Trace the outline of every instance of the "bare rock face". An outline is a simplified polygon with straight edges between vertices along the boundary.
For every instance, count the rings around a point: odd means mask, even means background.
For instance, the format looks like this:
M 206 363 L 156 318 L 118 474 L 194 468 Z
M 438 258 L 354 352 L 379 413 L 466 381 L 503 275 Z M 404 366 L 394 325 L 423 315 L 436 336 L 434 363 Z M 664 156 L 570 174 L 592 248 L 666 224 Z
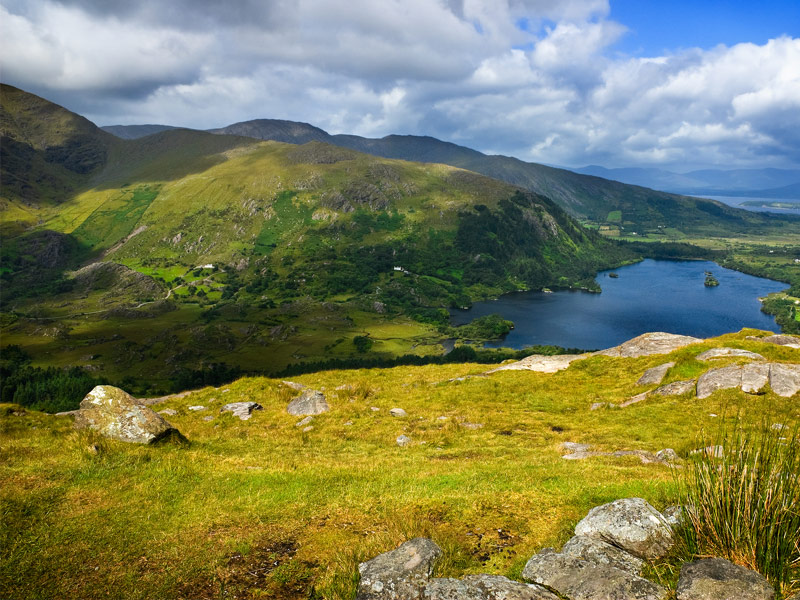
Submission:
M 800 364 L 772 363 L 770 367 L 770 386 L 773 392 L 782 397 L 791 397 L 800 392 Z
M 566 369 L 573 362 L 580 359 L 587 358 L 590 354 L 581 354 L 579 355 L 556 355 L 552 356 L 542 355 L 532 355 L 518 361 L 504 365 L 486 372 L 491 373 L 507 370 L 526 370 L 545 373 L 554 373 Z
M 782 334 L 773 335 L 764 337 L 748 336 L 747 339 L 750 340 L 784 346 L 792 348 L 800 349 L 800 337 Z
M 656 394 L 663 396 L 672 396 L 685 394 L 694 391 L 695 387 L 695 379 L 689 380 L 677 381 L 659 387 L 651 393 Z
M 299 396 L 291 401 L 288 405 L 287 410 L 289 414 L 296 416 L 317 415 L 329 411 L 330 409 L 322 392 L 310 389 L 305 389 Z
M 80 409 L 75 415 L 75 428 L 90 428 L 98 431 L 105 437 L 131 443 L 151 444 L 173 437 L 183 439 L 180 433 L 160 415 L 131 396 L 122 389 L 111 386 L 101 385 L 91 390 L 81 402 Z
M 657 354 L 666 354 L 688 345 L 702 342 L 703 340 L 689 336 L 678 335 L 662 332 L 652 332 L 643 334 L 615 347 L 600 351 L 600 355 L 616 357 L 629 357 L 633 358 Z
M 710 349 L 696 356 L 697 360 L 704 361 L 725 358 L 747 358 L 755 360 L 765 360 L 762 355 L 747 350 L 724 347 Z
M 709 397 L 717 390 L 737 388 L 741 387 L 742 383 L 742 368 L 738 366 L 732 366 L 709 370 L 699 377 L 697 384 L 697 397 L 701 399 Z
M 235 416 L 242 420 L 249 420 L 254 410 L 263 410 L 263 407 L 259 404 L 255 402 L 237 402 L 224 405 L 220 410 L 220 412 L 231 412 Z
M 800 392 L 800 364 L 788 363 L 777 363 L 773 362 L 724 367 L 707 371 L 697 381 L 697 397 L 701 399 L 706 398 L 718 390 L 725 389 L 740 388 L 747 393 L 754 394 L 762 393 L 768 380 L 773 392 L 783 397 L 791 397 Z
M 592 509 L 583 520 L 578 523 L 575 529 L 575 534 L 597 538 L 620 548 L 641 558 L 650 559 L 657 559 L 666 555 L 674 543 L 672 532 L 661 513 L 641 498 L 629 498 L 618 500 Z
M 425 600 L 558 600 L 557 596 L 540 585 L 519 583 L 502 576 L 490 575 L 470 575 L 460 580 L 456 579 L 432 579 L 425 589 L 423 596 Z
M 675 366 L 676 362 L 668 362 L 661 365 L 649 369 L 637 380 L 637 385 L 657 385 L 661 383 L 669 369 Z
M 382 554 L 359 565 L 360 580 L 358 588 L 357 600 L 420 600 L 423 596 L 423 591 L 429 580 L 435 560 L 441 556 L 442 551 L 432 540 L 419 537 L 406 542 L 396 549 Z
M 610 566 L 639 576 L 644 563 L 642 559 L 635 556 L 602 540 L 584 535 L 576 535 L 563 546 L 562 553 L 571 556 L 589 561 L 596 564 Z
M 524 580 L 542 585 L 571 600 L 666 600 L 668 593 L 665 588 L 628 572 L 610 566 L 597 564 L 586 560 L 565 554 L 551 552 L 535 554 L 527 563 L 522 574 Z
M 763 394 L 769 379 L 771 368 L 770 364 L 764 364 L 754 363 L 745 365 L 742 369 L 742 377 L 741 388 L 745 393 L 752 394 Z
M 763 576 L 752 570 L 736 565 L 722 558 L 710 558 L 684 564 L 681 570 L 677 590 L 677 600 L 772 600 L 775 594 L 774 590 Z

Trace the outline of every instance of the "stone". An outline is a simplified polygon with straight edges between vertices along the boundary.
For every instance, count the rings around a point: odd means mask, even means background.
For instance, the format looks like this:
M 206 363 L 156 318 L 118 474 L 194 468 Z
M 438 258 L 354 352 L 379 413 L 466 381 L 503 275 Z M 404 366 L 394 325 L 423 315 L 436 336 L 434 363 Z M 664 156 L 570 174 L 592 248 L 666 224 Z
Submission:
M 286 386 L 296 391 L 302 391 L 308 389 L 306 385 L 290 381 L 282 381 L 281 383 Z
M 657 354 L 666 354 L 683 347 L 704 341 L 698 338 L 662 332 L 652 332 L 640 335 L 618 346 L 601 351 L 595 354 L 616 357 L 626 357 L 633 358 Z
M 169 408 L 157 412 L 159 413 L 158 414 L 170 416 L 174 416 L 178 414 L 176 410 Z
M 485 426 L 481 423 L 474 423 L 464 422 L 459 424 L 461 426 L 460 427 L 471 430 L 475 430 L 483 428 Z
M 723 358 L 747 358 L 755 360 L 764 360 L 763 356 L 757 353 L 746 350 L 726 347 L 720 348 L 712 348 L 696 356 L 696 359 L 700 361 L 705 361 Z
M 763 576 L 754 571 L 734 564 L 722 558 L 708 558 L 684 564 L 681 569 L 677 589 L 677 600 L 772 600 L 775 595 L 774 590 Z
M 535 584 L 526 584 L 514 581 L 502 576 L 481 574 L 467 576 L 462 579 L 432 579 L 425 588 L 423 597 L 427 600 L 558 600 L 557 596 L 543 587 Z
M 561 449 L 570 452 L 580 452 L 587 451 L 591 448 L 590 444 L 571 442 L 563 442 L 560 446 Z
M 661 383 L 669 369 L 675 366 L 676 362 L 668 362 L 649 369 L 641 376 L 637 382 L 637 385 L 657 385 Z
M 617 405 L 613 403 L 605 402 L 595 402 L 590 406 L 590 410 L 592 411 L 599 410 L 605 408 L 615 408 Z
M 678 455 L 673 448 L 666 448 L 656 452 L 655 456 L 660 460 L 666 462 L 676 462 L 680 460 Z
M 214 418 L 213 416 L 209 415 L 203 418 L 204 423 L 205 422 L 209 422 L 213 420 Z
M 639 576 L 644 563 L 642 559 L 604 541 L 593 537 L 582 535 L 576 535 L 563 546 L 562 553 L 571 556 L 583 559 L 599 565 L 607 565 Z
M 671 396 L 680 395 L 692 392 L 694 392 L 696 383 L 694 379 L 689 380 L 685 380 L 673 382 L 659 387 L 651 393 L 656 394 L 663 396 Z
M 664 462 L 651 452 L 640 450 L 620 450 L 610 453 L 610 455 L 615 457 L 634 456 L 638 457 L 643 464 L 661 463 Z M 608 453 L 597 453 L 602 454 L 608 455 Z
M 396 438 L 396 444 L 401 447 L 407 446 L 412 442 L 411 438 L 405 435 L 401 435 Z
M 792 348 L 800 349 L 800 337 L 782 334 L 773 335 L 764 337 L 749 336 L 745 339 L 766 343 L 784 346 Z
M 376 412 L 380 411 L 380 408 L 378 407 L 373 406 L 369 408 L 371 411 Z
M 546 587 L 571 600 L 666 600 L 668 593 L 666 589 L 629 572 L 606 565 L 602 565 L 569 555 L 550 552 L 542 552 L 532 557 L 525 566 L 522 575 L 523 579 Z
M 742 372 L 743 370 L 741 366 L 731 366 L 721 368 L 711 369 L 699 377 L 697 384 L 697 398 L 702 399 L 711 396 L 715 391 L 723 389 L 740 388 L 742 383 Z
M 420 537 L 409 540 L 396 549 L 382 554 L 359 565 L 360 578 L 356 600 L 416 600 L 422 598 L 423 590 L 429 580 L 435 560 L 441 557 L 442 551 L 432 540 Z
M 487 371 L 488 374 L 506 370 L 526 370 L 551 374 L 568 368 L 572 362 L 589 357 L 591 354 L 580 354 L 576 355 L 532 355 L 518 361 L 503 365 L 494 369 Z
M 696 449 L 691 451 L 690 454 L 694 455 L 699 454 L 703 454 L 708 457 L 717 458 L 722 458 L 724 455 L 724 450 L 723 446 L 719 445 L 706 446 L 708 447 Z
M 620 408 L 624 408 L 633 404 L 641 402 L 647 398 L 650 392 L 644 392 L 639 394 L 638 394 L 619 404 Z
M 301 420 L 296 423 L 294 427 L 303 427 L 309 424 L 313 421 L 314 417 L 310 415 L 305 417 Z
M 205 406 L 197 405 L 193 406 L 189 406 L 188 409 L 188 410 L 193 411 L 203 411 L 207 409 Z
M 576 526 L 575 535 L 585 535 L 603 540 L 641 558 L 648 559 L 657 559 L 666 555 L 674 544 L 672 531 L 660 513 L 642 498 L 626 498 L 593 508 Z
M 562 455 L 561 459 L 572 460 L 582 460 L 586 459 L 602 454 L 597 452 L 591 451 L 577 451 L 568 454 Z
M 248 420 L 252 416 L 252 412 L 256 410 L 263 410 L 263 407 L 259 404 L 255 402 L 236 402 L 224 405 L 220 410 L 220 412 L 230 412 L 241 420 Z
M 800 391 L 800 364 L 772 363 L 770 370 L 770 386 L 773 392 L 782 397 L 792 397 Z
M 682 524 L 686 521 L 687 517 L 686 511 L 682 506 L 676 505 L 672 505 L 663 510 L 662 514 L 666 522 L 674 529 Z
M 183 435 L 160 415 L 134 398 L 122 389 L 106 385 L 100 385 L 92 389 L 80 403 L 80 408 L 75 415 L 75 428 L 90 428 L 98 431 L 105 437 L 131 443 L 151 444 L 171 438 L 183 440 Z
M 771 430 L 778 431 L 782 431 L 788 427 L 784 424 L 780 423 L 773 423 L 770 427 Z
M 304 427 L 302 430 L 303 433 L 307 433 L 313 430 L 314 428 L 313 424 L 308 426 Z
M 407 416 L 407 414 L 405 410 L 401 408 L 393 408 L 389 410 L 391 417 L 403 417 Z
M 310 389 L 305 389 L 299 396 L 291 401 L 287 407 L 287 412 L 294 416 L 318 415 L 330 410 L 326 400 L 325 396 L 322 392 Z
M 743 366 L 742 373 L 741 390 L 749 394 L 763 394 L 769 379 L 771 368 L 770 364 L 763 364 L 751 363 Z

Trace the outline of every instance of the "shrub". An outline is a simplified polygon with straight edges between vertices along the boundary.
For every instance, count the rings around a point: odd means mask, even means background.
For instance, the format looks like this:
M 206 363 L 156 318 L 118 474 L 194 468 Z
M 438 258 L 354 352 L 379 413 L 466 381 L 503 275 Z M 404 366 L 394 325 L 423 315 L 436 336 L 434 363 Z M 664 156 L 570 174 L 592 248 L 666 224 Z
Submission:
M 689 461 L 683 473 L 682 504 L 687 507 L 688 519 L 681 532 L 688 550 L 694 554 L 721 556 L 759 571 L 777 588 L 783 588 L 784 592 L 800 587 L 800 433 L 797 425 L 792 429 L 770 427 L 766 422 L 756 429 L 747 429 L 738 420 L 732 429 L 722 431 L 716 444 L 723 447 L 722 454 L 715 458 L 712 453 L 703 453 Z

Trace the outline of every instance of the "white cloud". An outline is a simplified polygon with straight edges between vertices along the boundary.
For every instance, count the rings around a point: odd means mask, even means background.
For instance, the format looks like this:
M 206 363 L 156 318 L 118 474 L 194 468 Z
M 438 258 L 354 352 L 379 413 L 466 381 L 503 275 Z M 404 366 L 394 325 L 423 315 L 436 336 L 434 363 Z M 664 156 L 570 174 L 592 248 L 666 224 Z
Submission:
M 377 136 L 400 132 L 433 135 L 484 150 L 552 164 L 622 166 L 632 164 L 751 166 L 800 166 L 800 39 L 781 37 L 760 45 L 748 43 L 644 58 L 623 57 L 612 52 L 614 42 L 626 33 L 623 25 L 610 21 L 608 0 L 308 0 L 264 2 L 253 0 L 186 0 L 129 2 L 122 0 L 6 0 L 0 11 L 0 52 L 3 80 L 64 104 L 98 122 L 160 122 L 205 128 L 253 118 L 283 118 L 309 122 L 331 131 Z

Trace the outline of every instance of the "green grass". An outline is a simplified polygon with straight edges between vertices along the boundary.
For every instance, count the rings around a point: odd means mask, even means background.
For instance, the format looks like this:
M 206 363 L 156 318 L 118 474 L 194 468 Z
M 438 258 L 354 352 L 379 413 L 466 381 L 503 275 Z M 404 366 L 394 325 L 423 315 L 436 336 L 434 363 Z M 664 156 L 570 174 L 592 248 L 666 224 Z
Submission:
M 314 429 L 303 433 L 284 410 L 293 393 L 273 379 L 247 378 L 217 389 L 208 388 L 157 405 L 179 413 L 167 418 L 191 440 L 190 446 L 138 447 L 72 429 L 70 419 L 33 412 L 15 416 L 14 409 L 0 411 L 0 596 L 15 598 L 67 597 L 74 598 L 218 598 L 224 590 L 240 598 L 302 598 L 314 591 L 323 599 L 352 599 L 358 563 L 417 535 L 431 535 L 446 551 L 439 573 L 454 576 L 485 571 L 518 577 L 526 560 L 543 546 L 561 546 L 590 507 L 622 497 L 639 496 L 662 508 L 677 501 L 680 491 L 669 468 L 631 458 L 598 457 L 585 461 L 562 461 L 559 446 L 563 441 L 588 442 L 599 450 L 675 448 L 683 458 L 698 445 L 700 431 L 715 431 L 728 414 L 738 414 L 743 426 L 759 425 L 766 410 L 787 425 L 798 422 L 797 401 L 768 394 L 756 400 L 737 391 L 719 392 L 707 399 L 657 397 L 621 410 L 589 411 L 593 402 L 616 402 L 642 390 L 634 383 L 645 369 L 675 359 L 678 376 L 697 352 L 715 345 L 738 345 L 764 353 L 771 360 L 797 361 L 798 351 L 746 340 L 747 330 L 665 356 L 630 359 L 595 357 L 554 375 L 508 371 L 458 382 L 450 379 L 483 372 L 487 367 L 471 364 L 325 372 L 299 376 L 294 380 L 325 391 L 332 411 L 314 418 Z M 223 403 L 253 399 L 265 407 L 245 423 L 218 411 Z M 413 445 L 400 449 L 393 441 L 401 433 L 413 438 Z M 409 413 L 406 419 L 391 418 L 388 410 L 399 405 Z M 460 422 L 483 423 L 481 430 L 464 429 Z M 205 412 L 187 410 L 194 405 L 208 406 Z
M 622 210 L 615 210 L 609 212 L 605 220 L 610 223 L 622 223 Z

